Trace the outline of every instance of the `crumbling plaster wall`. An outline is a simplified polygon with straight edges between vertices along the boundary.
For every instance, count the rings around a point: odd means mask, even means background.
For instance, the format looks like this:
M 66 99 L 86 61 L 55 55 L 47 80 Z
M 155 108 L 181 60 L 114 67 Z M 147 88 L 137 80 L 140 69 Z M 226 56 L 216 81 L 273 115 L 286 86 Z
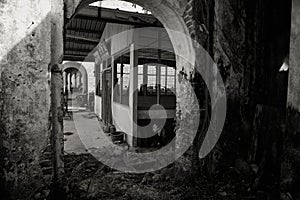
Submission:
M 51 155 L 43 155 L 44 151 L 49 143 L 50 135 L 50 123 L 49 119 L 50 111 L 50 75 L 49 71 L 51 62 L 56 63 L 62 51 L 62 32 L 58 33 L 56 28 L 60 26 L 62 31 L 63 23 L 63 9 L 61 1 L 39 0 L 4 0 L 0 2 L 0 38 L 0 103 L 1 107 L 0 112 L 0 141 L 1 154 L 0 159 L 1 191 L 5 194 L 0 198 L 25 199 L 32 199 L 31 195 L 37 190 L 46 195 L 47 191 L 47 186 L 50 182 L 51 176 L 44 176 L 45 173 L 51 175 Z M 55 38 L 61 34 L 61 41 L 54 42 Z M 49 160 L 44 160 L 46 156 Z M 55 20 L 59 20 L 58 24 Z

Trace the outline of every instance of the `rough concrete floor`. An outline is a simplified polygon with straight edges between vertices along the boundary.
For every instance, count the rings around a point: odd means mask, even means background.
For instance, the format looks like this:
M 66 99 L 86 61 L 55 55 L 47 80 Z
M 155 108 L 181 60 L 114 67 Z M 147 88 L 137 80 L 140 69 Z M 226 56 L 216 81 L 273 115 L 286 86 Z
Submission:
M 97 117 L 94 113 L 87 111 L 78 110 L 73 112 L 72 113 L 72 118 L 68 119 L 67 117 L 64 121 L 64 132 L 65 136 L 64 137 L 65 141 L 64 143 L 65 153 L 70 154 L 79 154 L 86 153 L 91 150 L 100 148 L 104 146 L 112 144 L 111 141 L 103 131 L 101 126 L 101 122 L 99 122 Z

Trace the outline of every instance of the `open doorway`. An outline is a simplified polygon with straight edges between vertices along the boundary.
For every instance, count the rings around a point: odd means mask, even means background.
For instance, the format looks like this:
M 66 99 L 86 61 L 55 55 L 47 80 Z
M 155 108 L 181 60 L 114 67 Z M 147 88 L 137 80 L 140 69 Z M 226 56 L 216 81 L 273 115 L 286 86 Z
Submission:
M 113 149 L 109 144 L 117 144 L 123 152 L 143 152 L 152 151 L 152 147 L 159 148 L 175 137 L 176 90 L 177 66 L 185 63 L 174 55 L 176 51 L 167 32 L 163 27 L 162 20 L 165 24 L 172 18 L 176 24 L 167 24 L 178 28 L 181 21 L 176 21 L 170 10 L 170 17 L 163 20 L 159 14 L 160 21 L 148 11 L 131 3 L 126 3 L 131 9 L 136 7 L 140 9 L 134 12 L 113 7 L 104 7 L 104 1 L 83 7 L 79 10 L 66 27 L 64 61 L 83 62 L 89 62 L 94 63 L 95 92 L 94 97 L 94 107 L 87 111 L 81 112 L 72 112 L 72 120 L 74 133 L 65 132 L 65 150 L 68 149 L 67 145 L 71 138 L 76 139 L 75 144 L 81 145 L 79 149 L 74 148 L 65 155 L 65 167 L 68 178 L 73 179 L 74 169 L 84 174 L 84 178 L 76 179 L 75 186 L 84 185 L 84 181 L 88 181 L 90 186 L 84 189 L 88 192 L 90 187 L 104 187 L 93 194 L 95 198 L 111 198 L 115 195 L 120 195 L 117 190 L 124 194 L 127 193 L 129 199 L 140 199 L 144 195 L 151 196 L 145 188 L 138 192 L 134 189 L 130 192 L 133 185 L 132 181 L 143 184 L 148 184 L 150 179 L 162 172 L 150 174 L 133 175 L 132 179 L 125 177 L 114 169 L 106 166 L 92 156 L 98 152 L 100 157 L 105 157 L 110 161 L 110 155 L 101 154 L 101 149 Z M 168 190 L 164 187 L 170 184 L 167 179 L 163 179 L 164 189 L 154 193 L 155 197 L 164 199 L 162 192 Z M 187 50 L 190 46 L 177 48 L 177 52 L 183 52 L 189 54 Z M 165 168 L 170 172 L 167 176 L 172 176 L 174 165 Z M 137 35 L 132 35 L 132 29 L 141 28 Z M 118 184 L 114 185 L 113 179 L 124 179 Z M 184 40 L 175 42 L 181 46 L 185 44 Z M 166 119 L 166 123 L 161 124 L 162 119 Z M 144 132 L 146 125 L 149 132 Z M 124 1 L 117 2 L 125 5 Z M 159 104 L 162 107 L 154 107 Z M 163 107 L 164 113 L 160 112 Z
M 82 8 L 66 26 L 64 57 L 64 91 L 67 114 L 65 121 L 65 150 L 69 153 L 79 154 L 97 148 L 108 142 L 99 137 L 99 132 L 104 131 L 113 142 L 117 142 L 124 145 L 130 149 L 159 147 L 167 144 L 175 137 L 176 89 L 176 60 L 172 43 L 167 32 L 157 18 L 153 16 L 151 12 L 133 4 L 120 1 L 116 10 L 116 3 L 105 1 L 94 3 Z M 78 128 L 80 122 L 74 121 L 74 117 L 90 119 L 84 123 L 85 127 Z M 150 108 L 159 104 L 163 107 L 154 111 L 155 119 L 151 119 Z M 91 67 L 87 70 L 85 65 L 79 63 L 89 63 Z M 114 132 L 121 136 L 115 141 Z M 163 115 L 167 122 L 160 123 Z M 137 28 L 141 29 L 133 34 L 132 30 Z M 94 80 L 94 84 L 88 84 L 90 79 Z M 90 71 L 93 71 L 93 77 L 90 77 Z M 166 117 L 161 113 L 167 112 Z M 137 73 L 130 73 L 137 69 Z M 95 125 L 86 125 L 91 123 Z M 147 128 L 144 126 L 152 126 Z

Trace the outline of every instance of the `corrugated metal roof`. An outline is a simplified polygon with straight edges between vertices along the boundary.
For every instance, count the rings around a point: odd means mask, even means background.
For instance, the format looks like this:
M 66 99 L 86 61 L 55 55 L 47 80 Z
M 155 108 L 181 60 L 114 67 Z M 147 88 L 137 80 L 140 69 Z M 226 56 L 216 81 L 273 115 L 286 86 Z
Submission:
M 73 60 L 83 60 L 87 57 L 89 53 L 93 51 L 93 50 L 99 42 L 105 27 L 106 22 L 98 20 L 92 20 L 81 18 L 75 16 L 69 24 L 65 32 L 64 59 Z
M 108 23 L 129 24 L 139 26 L 162 26 L 154 16 L 150 15 L 142 14 L 110 9 L 97 7 L 88 6 L 79 11 L 72 19 L 65 19 L 64 48 L 64 60 L 83 61 L 87 59 L 89 60 L 92 59 L 93 50 L 97 45 L 99 43 L 107 22 Z

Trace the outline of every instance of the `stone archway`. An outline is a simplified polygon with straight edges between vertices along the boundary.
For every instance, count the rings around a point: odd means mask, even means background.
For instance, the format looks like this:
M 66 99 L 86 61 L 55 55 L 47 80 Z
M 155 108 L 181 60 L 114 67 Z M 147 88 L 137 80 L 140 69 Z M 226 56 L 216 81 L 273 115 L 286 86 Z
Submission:
M 87 94 L 88 92 L 88 75 L 86 70 L 84 66 L 76 62 L 67 62 L 63 64 L 63 68 L 62 71 L 64 72 L 68 69 L 73 68 L 78 70 L 83 77 L 83 89 L 82 93 Z
M 195 72 L 196 56 L 196 45 L 192 38 L 194 37 L 195 31 L 194 23 L 192 19 L 192 10 L 193 0 L 123 0 L 125 1 L 136 4 L 148 10 L 159 20 L 166 30 L 173 46 L 176 57 L 176 73 L 178 77 L 184 75 L 186 80 L 178 82 L 178 78 L 175 85 L 179 86 L 176 89 L 176 99 L 177 103 L 176 110 L 179 114 L 175 117 L 183 124 L 181 127 L 177 127 L 177 141 L 178 145 L 182 145 L 179 141 L 184 141 L 188 137 L 189 139 L 198 128 L 198 122 L 191 126 L 190 122 L 195 119 L 198 119 L 198 112 L 192 112 L 193 106 L 191 105 L 199 104 L 195 96 L 191 83 L 192 77 Z M 98 0 L 78 0 L 76 1 L 70 1 L 66 5 L 66 17 L 71 20 L 78 12 L 82 8 Z M 202 52 L 198 53 L 202 55 Z
M 176 55 L 176 72 L 178 77 L 180 77 L 176 84 L 178 86 L 176 90 L 177 96 L 177 117 L 183 125 L 181 129 L 177 129 L 177 135 L 178 141 L 184 140 L 180 137 L 187 137 L 198 128 L 198 125 L 191 124 L 191 121 L 198 117 L 197 110 L 193 105 L 198 104 L 198 100 L 194 96 L 194 89 L 191 83 L 193 81 L 195 73 L 195 67 L 201 65 L 202 69 L 198 70 L 206 81 L 205 82 L 209 81 L 207 85 L 210 95 L 213 100 L 211 103 L 213 116 L 211 117 L 212 121 L 207 123 L 209 124 L 208 130 L 213 131 L 211 126 L 215 126 L 214 129 L 220 132 L 223 126 L 224 122 L 223 118 L 219 123 L 215 122 L 224 117 L 226 110 L 224 102 L 225 96 L 225 89 L 220 75 L 217 68 L 212 59 L 202 46 L 193 40 L 195 37 L 196 29 L 195 22 L 193 19 L 193 6 L 194 0 L 154 0 L 150 1 L 146 0 L 125 0 L 125 1 L 136 4 L 150 11 L 162 24 L 168 33 Z M 80 9 L 98 0 L 70 0 L 66 2 L 65 15 L 70 21 L 77 13 Z M 216 143 L 219 137 L 214 138 L 213 141 L 209 142 L 207 137 L 204 136 L 205 145 L 206 150 L 202 152 L 200 157 L 205 157 Z M 204 34 L 208 34 L 208 30 L 204 31 Z M 180 136 L 183 133 L 188 136 Z
M 177 97 L 177 113 L 181 113 L 177 117 L 186 127 L 190 127 L 190 121 L 198 116 L 191 111 L 195 109 L 190 106 L 198 103 L 193 97 L 194 88 L 190 85 L 195 77 L 196 72 L 200 73 L 207 87 L 212 102 L 206 103 L 211 105 L 212 112 L 211 121 L 207 123 L 209 124 L 208 130 L 213 132 L 212 127 L 219 132 L 221 132 L 225 120 L 226 110 L 226 94 L 222 79 L 217 66 L 212 59 L 206 49 L 212 49 L 213 46 L 204 48 L 201 46 L 211 40 L 207 34 L 213 34 L 213 28 L 208 30 L 204 24 L 204 28 L 199 27 L 193 18 L 194 14 L 193 8 L 195 0 L 125 0 L 125 1 L 136 4 L 152 12 L 152 13 L 162 24 L 167 31 L 176 55 L 176 68 L 177 76 L 184 76 L 186 81 L 182 81 L 175 83 L 179 86 L 182 86 L 185 90 L 176 89 Z M 97 0 L 75 0 L 70 4 L 66 3 L 66 16 L 71 19 L 81 8 Z M 207 148 L 200 157 L 204 158 L 215 144 L 218 138 L 213 139 L 213 142 L 209 142 L 207 137 L 205 137 L 204 142 Z M 201 33 L 201 41 L 200 45 L 196 39 L 196 32 L 200 31 Z M 188 128 L 187 132 L 192 131 L 193 128 Z
M 197 132 L 199 122 L 194 123 L 195 119 L 198 119 L 200 110 L 198 104 L 191 82 L 194 73 L 195 73 L 196 53 L 195 49 L 197 48 L 193 39 L 195 32 L 194 24 L 192 19 L 193 5 L 194 0 L 151 0 L 153 1 L 145 0 L 125 0 L 125 1 L 136 4 L 148 10 L 159 20 L 166 30 L 172 43 L 176 57 L 176 73 L 178 77 L 182 77 L 185 81 L 181 81 L 182 79 L 178 78 L 176 82 L 176 98 L 177 102 L 176 111 L 176 120 L 180 120 L 181 126 L 176 128 L 177 132 L 176 141 L 176 145 L 184 146 L 181 141 L 186 141 L 186 138 L 190 141 L 196 131 Z M 65 16 L 68 18 L 67 21 L 71 21 L 73 17 L 77 14 L 80 9 L 98 0 L 75 0 L 66 2 Z M 190 124 L 192 120 L 194 124 Z M 196 104 L 198 106 L 192 106 Z M 197 111 L 193 111 L 194 108 Z

